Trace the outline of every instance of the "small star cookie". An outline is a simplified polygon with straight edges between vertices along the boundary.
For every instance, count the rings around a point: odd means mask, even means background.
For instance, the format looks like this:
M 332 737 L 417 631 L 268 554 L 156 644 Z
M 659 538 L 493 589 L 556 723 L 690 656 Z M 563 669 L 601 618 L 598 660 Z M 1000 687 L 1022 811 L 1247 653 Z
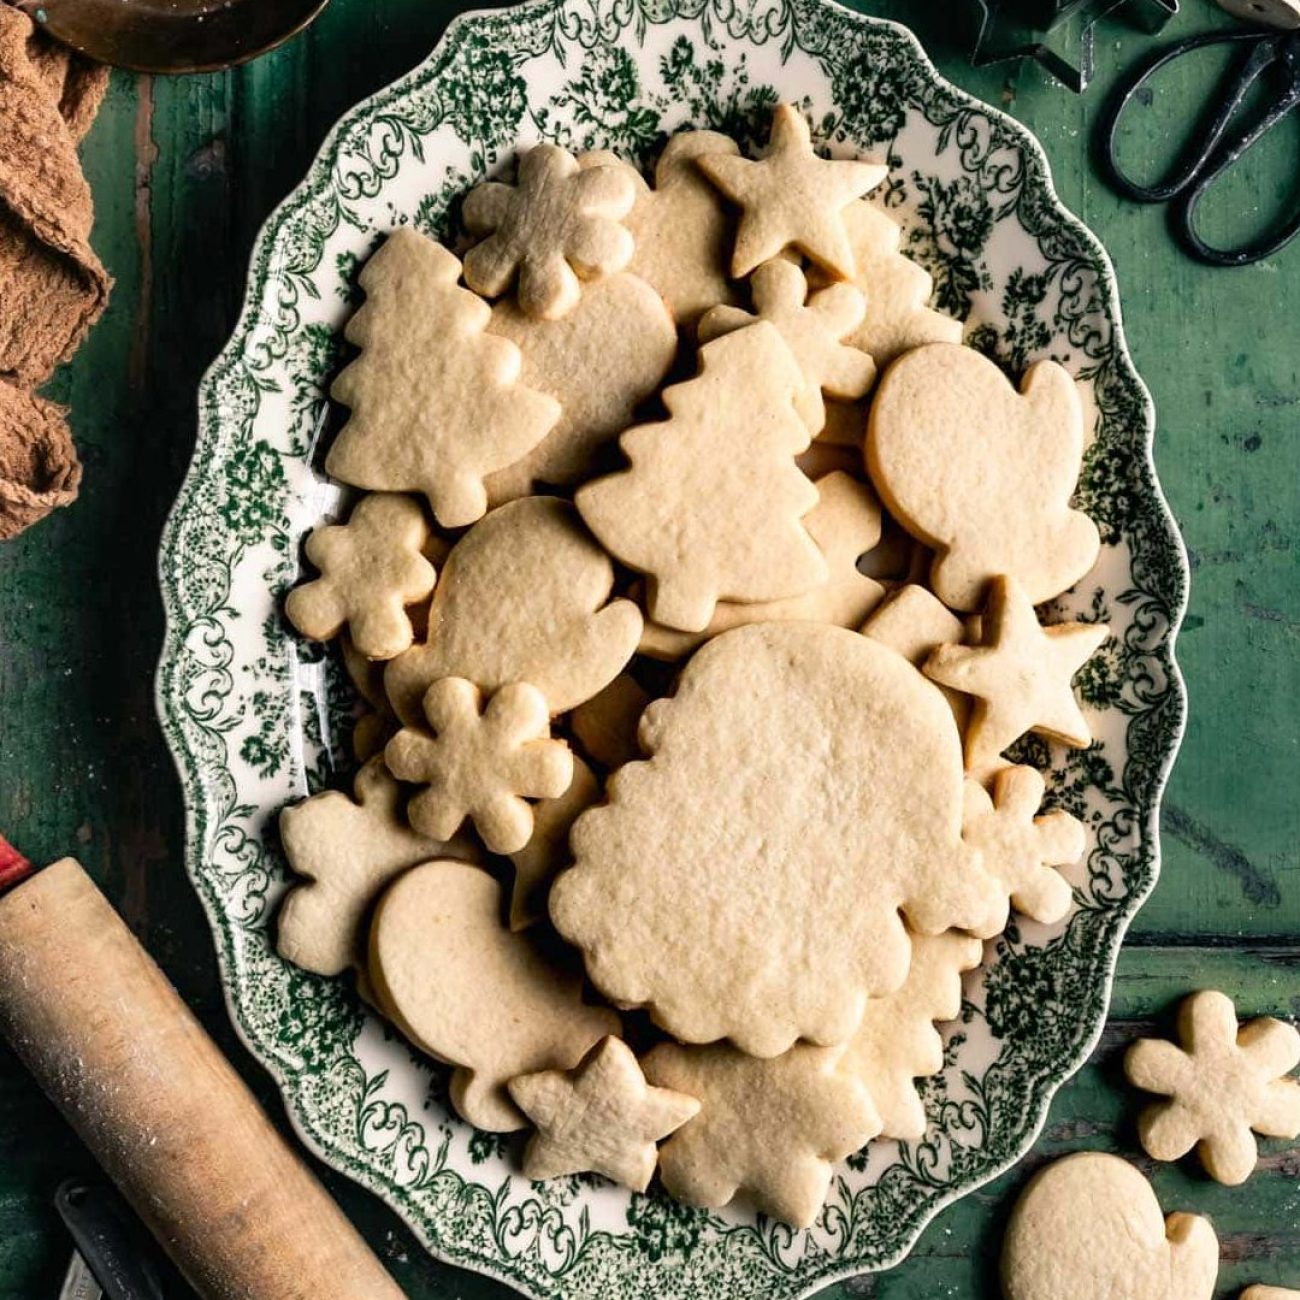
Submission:
M 1126 1076 L 1135 1086 L 1168 1098 L 1150 1105 L 1139 1118 L 1139 1132 L 1144 1148 L 1155 1160 L 1176 1160 L 1196 1145 L 1207 1172 L 1219 1182 L 1233 1186 L 1244 1182 L 1257 1164 L 1257 1145 L 1252 1133 L 1291 1139 L 1300 1136 L 1300 1080 L 1286 1077 L 1300 1062 L 1300 1035 L 1292 1026 L 1273 1018 L 1259 1018 L 1239 1028 L 1232 1000 L 1218 991 L 1201 991 L 1184 1000 L 1177 1016 L 1180 1047 L 1164 1040 L 1144 1039 L 1132 1044 L 1125 1058 Z
M 528 315 L 558 320 L 576 306 L 582 293 L 579 278 L 592 279 L 624 269 L 634 254 L 633 236 L 619 221 L 631 211 L 637 195 L 634 181 L 623 168 L 608 166 L 581 167 L 573 155 L 553 144 L 539 144 L 521 156 L 515 185 L 489 181 L 475 187 L 464 200 L 463 216 L 469 231 L 489 237 L 469 250 L 464 259 L 465 280 L 471 289 L 491 299 L 502 295 L 517 277 L 519 305 Z
M 1031 731 L 1076 749 L 1088 746 L 1092 735 L 1071 688 L 1075 674 L 1109 637 L 1109 628 L 1103 624 L 1072 623 L 1041 627 L 1030 600 L 1017 580 L 1005 576 L 993 579 L 984 620 L 982 644 L 971 646 L 944 645 L 934 650 L 922 669 L 932 681 L 977 698 L 966 736 L 966 765 L 969 770 L 981 771 L 1019 737 Z
M 713 307 L 699 322 L 699 339 L 703 343 L 763 318 L 775 326 L 803 372 L 804 384 L 795 404 L 813 434 L 821 432 L 828 415 L 822 395 L 850 401 L 865 396 L 875 379 L 875 363 L 869 355 L 841 342 L 862 322 L 867 303 L 859 289 L 847 284 L 835 284 L 809 295 L 807 283 L 799 267 L 781 257 L 760 265 L 750 278 L 755 313 L 728 306 Z
M 306 558 L 319 570 L 321 576 L 290 591 L 284 610 L 296 629 L 314 640 L 331 640 L 347 625 L 353 646 L 369 660 L 388 660 L 410 647 L 415 636 L 406 608 L 428 597 L 437 579 L 434 567 L 421 553 L 430 533 L 420 506 L 411 498 L 385 492 L 365 496 L 355 507 L 346 525 L 316 528 L 305 545 Z
M 599 1173 L 638 1192 L 646 1191 L 658 1161 L 657 1141 L 675 1131 L 699 1112 L 700 1102 L 684 1093 L 648 1085 L 633 1052 L 623 1040 L 610 1036 L 598 1043 L 572 1071 L 549 1070 L 516 1077 L 507 1086 L 513 1102 L 538 1128 L 528 1144 L 523 1161 L 524 1175 L 535 1181 L 588 1171 Z
M 432 734 L 419 728 L 404 727 L 385 747 L 385 761 L 396 777 L 427 787 L 408 803 L 408 817 L 414 830 L 445 840 L 470 817 L 490 851 L 509 855 L 525 847 L 534 832 L 534 815 L 524 797 L 556 799 L 567 791 L 573 776 L 573 756 L 564 742 L 550 738 L 548 706 L 542 693 L 528 683 L 513 683 L 498 690 L 483 707 L 483 695 L 473 683 L 459 678 L 442 678 L 429 687 L 422 704 Z
M 741 277 L 792 246 L 840 279 L 851 279 L 855 270 L 853 252 L 841 213 L 846 206 L 881 184 L 889 170 L 883 165 L 853 160 L 825 160 L 813 153 L 809 125 L 795 106 L 783 103 L 774 110 L 768 152 L 758 161 L 721 153 L 702 154 L 696 165 L 729 198 L 740 207 L 742 213 L 731 263 L 732 276 Z

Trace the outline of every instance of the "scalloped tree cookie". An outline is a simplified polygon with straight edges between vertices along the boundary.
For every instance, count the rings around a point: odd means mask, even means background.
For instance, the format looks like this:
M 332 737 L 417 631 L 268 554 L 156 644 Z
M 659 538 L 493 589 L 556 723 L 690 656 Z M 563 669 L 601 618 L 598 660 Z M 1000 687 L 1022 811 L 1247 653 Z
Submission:
M 430 533 L 420 506 L 407 496 L 383 493 L 365 496 L 357 503 L 346 524 L 313 529 L 305 545 L 306 558 L 318 569 L 320 576 L 290 591 L 285 606 L 288 619 L 303 634 L 315 640 L 330 640 L 347 626 L 353 646 L 371 660 L 389 660 L 409 647 L 415 634 L 406 607 L 427 598 L 435 586 L 436 569 L 421 553 Z
M 408 802 L 407 815 L 414 830 L 435 838 L 449 838 L 470 818 L 490 852 L 509 854 L 524 848 L 532 837 L 535 822 L 529 799 L 556 799 L 565 793 L 573 778 L 573 756 L 564 741 L 551 738 L 546 697 L 535 687 L 523 682 L 502 686 L 486 701 L 476 685 L 462 678 L 443 678 L 430 685 L 422 704 L 429 729 L 405 727 L 385 747 L 385 763 L 396 778 L 425 787 Z
M 457 1067 L 451 1079 L 451 1100 L 459 1115 L 478 1128 L 501 1133 L 524 1127 L 527 1122 L 510 1099 L 506 1085 L 513 1077 L 549 1069 L 570 1070 L 604 1036 L 620 1034 L 620 1019 L 611 1009 L 583 1004 L 581 976 L 558 966 L 530 934 L 513 933 L 501 924 L 501 887 L 486 871 L 450 861 L 435 861 L 410 870 L 389 887 L 379 902 L 371 929 L 369 970 L 378 1006 L 415 1045 L 435 1058 Z
M 1002 574 L 1018 579 L 1034 605 L 1050 599 L 1070 588 L 1094 566 L 1101 544 L 1095 523 L 1069 505 L 1081 468 L 1084 432 L 1080 399 L 1069 372 L 1053 361 L 1041 361 L 1026 371 L 1018 392 L 993 362 L 969 347 L 934 343 L 909 352 L 889 367 L 877 388 L 868 424 L 866 447 L 869 474 L 886 507 L 919 539 L 937 551 L 930 585 L 947 606 L 968 612 L 979 608 L 989 581 Z
M 367 299 L 349 321 L 344 334 L 363 351 L 335 380 L 331 393 L 352 412 L 326 458 L 326 472 L 345 483 L 372 490 L 421 492 L 428 497 L 436 520 L 448 529 L 472 523 L 488 509 L 484 477 L 518 459 L 543 439 L 561 415 L 558 402 L 520 382 L 523 358 L 511 341 L 486 333 L 492 312 L 480 298 L 458 285 L 462 266 L 452 252 L 404 226 L 394 231 L 364 267 L 359 280 Z
M 407 724 L 421 724 L 420 704 L 429 686 L 441 677 L 464 677 L 488 693 L 517 680 L 533 684 L 545 695 L 552 715 L 566 712 L 596 694 L 619 673 L 635 653 L 644 620 L 634 601 L 611 599 L 615 574 L 609 558 L 587 533 L 571 503 L 552 497 L 529 497 L 499 507 L 470 529 L 449 553 L 430 607 L 427 638 L 389 663 L 384 682 L 396 714 Z
M 827 1196 L 833 1163 L 859 1149 L 880 1132 L 880 1119 L 865 1088 L 855 1079 L 836 1070 L 841 1050 L 798 1045 L 774 1059 L 757 1059 L 726 1045 L 691 1047 L 662 1042 L 641 1062 L 646 1076 L 655 1086 L 670 1088 L 699 1099 L 700 1113 L 679 1129 L 659 1151 L 660 1171 L 666 1190 L 694 1206 L 719 1207 L 727 1204 L 741 1191 L 747 1192 L 758 1209 L 797 1228 L 811 1227 Z
M 858 560 L 878 544 L 881 532 L 881 511 L 872 489 L 843 472 L 833 472 L 815 481 L 819 503 L 803 520 L 806 529 L 827 560 L 828 581 L 802 595 L 779 601 L 744 604 L 719 601 L 707 628 L 701 633 L 681 632 L 650 620 L 645 623 L 639 649 L 645 655 L 667 662 L 684 657 L 704 642 L 732 628 L 758 622 L 806 621 L 856 628 L 885 595 L 883 586 L 859 571 Z
M 1287 1076 L 1300 1062 L 1300 1035 L 1293 1026 L 1273 1018 L 1258 1018 L 1239 1028 L 1233 1001 L 1218 991 L 1201 991 L 1190 996 L 1180 1005 L 1178 1021 L 1179 1046 L 1164 1040 L 1142 1039 L 1130 1046 L 1125 1059 L 1126 1076 L 1135 1086 L 1167 1098 L 1144 1109 L 1137 1128 L 1144 1148 L 1155 1160 L 1176 1160 L 1195 1147 L 1207 1172 L 1220 1183 L 1236 1186 L 1247 1179 L 1258 1161 L 1255 1134 L 1290 1139 L 1300 1136 L 1300 1080 Z
M 1006 1300 L 1206 1300 L 1212 1300 L 1218 1272 L 1219 1246 L 1209 1220 L 1182 1212 L 1163 1217 L 1153 1189 L 1140 1172 L 1116 1156 L 1095 1152 L 1075 1153 L 1046 1166 L 1032 1178 L 1017 1201 L 1002 1245 L 1001 1274 Z
M 699 376 L 664 390 L 669 420 L 632 427 L 619 440 L 631 467 L 585 484 L 575 495 L 576 506 L 596 537 L 618 560 L 647 575 L 647 606 L 652 619 L 684 631 L 704 631 L 719 600 L 770 601 L 799 595 L 827 582 L 825 560 L 801 520 L 817 503 L 817 492 L 793 461 L 808 446 L 809 434 L 793 403 L 804 381 L 793 357 L 773 325 L 761 322 L 722 337 L 701 348 Z
M 356 775 L 352 799 L 340 791 L 322 792 L 284 810 L 279 817 L 280 836 L 291 869 L 308 882 L 291 887 L 279 912 L 276 950 L 295 965 L 322 975 L 337 975 L 364 958 L 363 920 L 370 906 L 392 879 L 411 867 L 434 858 L 453 858 L 473 862 L 480 853 L 468 839 L 441 841 L 421 835 L 406 824 L 400 805 L 400 788 L 379 758 L 368 761 Z
M 619 1006 L 646 1006 L 659 1024 L 684 1042 L 706 1043 L 725 1037 L 756 1056 L 777 1056 L 801 1036 L 821 1045 L 845 1042 L 859 1025 L 868 997 L 891 993 L 905 980 L 912 950 L 899 911 L 916 931 L 934 934 L 955 926 L 989 938 L 1006 922 L 1006 892 L 961 838 L 963 781 L 959 737 L 943 698 L 902 657 L 849 630 L 811 624 L 769 623 L 732 630 L 709 642 L 686 665 L 673 698 L 653 702 L 643 716 L 639 738 L 651 759 L 626 765 L 609 780 L 606 803 L 581 816 L 570 833 L 575 865 L 556 879 L 550 898 L 551 917 L 562 934 L 583 951 L 593 983 Z
M 820 158 L 813 150 L 809 125 L 796 107 L 781 103 L 773 112 L 769 146 L 760 160 L 713 152 L 698 157 L 697 166 L 742 211 L 730 267 L 733 276 L 739 278 L 792 247 L 840 279 L 850 279 L 855 271 L 854 253 L 841 215 L 845 207 L 880 184 L 888 174 L 887 166 L 858 160 Z
M 1091 731 L 1074 695 L 1072 679 L 1110 635 L 1106 624 L 1076 623 L 1041 626 L 1029 598 L 1017 580 L 999 576 L 993 581 L 981 627 L 982 636 L 979 645 L 941 645 L 926 659 L 923 670 L 934 682 L 973 697 L 975 703 L 965 740 L 966 767 L 975 772 L 984 772 L 1013 741 L 1030 731 L 1070 747 L 1083 748 L 1091 744 Z
M 549 1070 L 514 1078 L 508 1085 L 511 1098 L 537 1128 L 526 1149 L 523 1161 L 524 1175 L 536 1181 L 588 1171 L 599 1173 L 633 1190 L 644 1193 L 652 1179 L 658 1158 L 657 1141 L 673 1132 L 699 1112 L 699 1100 L 678 1091 L 648 1085 L 633 1052 L 621 1039 L 609 1036 L 596 1045 L 572 1071 Z
M 486 181 L 470 191 L 463 205 L 464 224 L 472 233 L 488 236 L 465 254 L 465 280 L 471 289 L 491 299 L 500 296 L 516 281 L 519 307 L 530 316 L 557 320 L 576 307 L 582 293 L 581 282 L 624 269 L 632 258 L 635 241 L 621 221 L 630 211 L 637 197 L 634 183 L 623 168 L 608 166 L 580 167 L 574 156 L 555 144 L 539 144 L 520 155 L 515 185 Z
M 513 341 L 523 356 L 522 382 L 553 397 L 560 403 L 560 418 L 541 442 L 511 465 L 487 477 L 488 498 L 494 506 L 531 493 L 536 483 L 571 485 L 589 474 L 593 456 L 632 423 L 637 406 L 657 391 L 675 360 L 678 340 L 672 317 L 655 290 L 632 274 L 616 274 L 589 285 L 574 309 L 558 321 L 530 317 L 511 301 L 504 300 L 493 307 L 490 332 Z
M 819 434 L 827 423 L 827 411 L 823 396 L 850 401 L 864 397 L 875 381 L 876 365 L 869 355 L 842 342 L 861 323 L 867 309 L 864 295 L 852 285 L 837 283 L 810 294 L 804 274 L 798 266 L 781 257 L 760 265 L 750 276 L 754 313 L 732 306 L 715 306 L 700 319 L 698 333 L 702 344 L 763 319 L 776 327 L 800 368 L 804 381 L 795 406 L 813 434 Z
M 944 1064 L 943 1039 L 935 1023 L 953 1021 L 962 1013 L 962 974 L 979 965 L 983 946 L 979 940 L 955 930 L 935 936 L 911 935 L 912 957 L 906 981 L 895 993 L 868 1001 L 862 1021 L 845 1050 L 837 1069 L 858 1079 L 865 1086 L 881 1118 L 881 1137 L 914 1140 L 924 1136 L 928 1120 L 914 1080 L 940 1073 Z

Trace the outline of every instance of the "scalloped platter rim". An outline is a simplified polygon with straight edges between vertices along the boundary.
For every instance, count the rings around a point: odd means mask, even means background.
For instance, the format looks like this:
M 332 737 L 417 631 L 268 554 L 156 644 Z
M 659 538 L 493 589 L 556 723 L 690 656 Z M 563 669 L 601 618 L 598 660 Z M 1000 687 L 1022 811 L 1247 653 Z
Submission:
M 229 1010 L 240 1036 L 277 1081 L 296 1129 L 313 1152 L 393 1205 L 433 1256 L 494 1276 L 539 1299 L 795 1300 L 837 1279 L 897 1263 L 935 1212 L 1013 1165 L 1035 1140 L 1053 1092 L 1084 1062 L 1102 1031 L 1119 942 L 1158 874 L 1158 801 L 1181 734 L 1186 698 L 1171 650 L 1187 594 L 1187 561 L 1150 459 L 1155 415 L 1124 343 L 1113 272 L 1102 245 L 1057 200 L 1040 147 L 1023 127 L 941 79 L 907 29 L 819 0 L 544 0 L 458 17 L 425 63 L 347 114 L 329 136 L 305 181 L 268 220 L 253 253 L 247 299 L 234 335 L 202 382 L 197 451 L 164 533 L 159 566 L 168 627 L 157 679 L 158 710 L 182 780 L 187 816 L 187 865 L 213 927 Z M 878 197 L 904 225 L 904 249 L 934 275 L 937 307 L 967 318 L 966 338 L 1014 372 L 1047 355 L 1069 367 L 1097 418 L 1078 497 L 1104 534 L 1102 561 L 1056 611 L 1108 619 L 1118 635 L 1080 680 L 1098 742 L 1085 752 L 1031 747 L 1021 757 L 1048 771 L 1050 799 L 1084 819 L 1090 839 L 1069 919 L 1054 928 L 1018 922 L 967 981 L 962 1021 L 947 1028 L 944 1071 L 923 1087 L 931 1129 L 920 1143 L 878 1143 L 837 1169 L 826 1209 L 815 1228 L 799 1233 L 738 1208 L 706 1213 L 581 1177 L 535 1186 L 514 1172 L 509 1141 L 469 1129 L 447 1111 L 445 1072 L 408 1048 L 360 1003 L 351 985 L 298 972 L 275 955 L 269 935 L 288 874 L 273 829 L 281 807 L 340 777 L 350 704 L 339 667 L 293 638 L 277 614 L 297 574 L 299 539 L 341 500 L 315 467 L 357 268 L 385 230 L 406 223 L 443 235 L 457 195 L 527 141 L 548 138 L 578 149 L 610 147 L 643 162 L 667 133 L 689 125 L 722 129 L 754 144 L 775 98 L 799 101 L 832 152 L 890 157 L 891 178 Z

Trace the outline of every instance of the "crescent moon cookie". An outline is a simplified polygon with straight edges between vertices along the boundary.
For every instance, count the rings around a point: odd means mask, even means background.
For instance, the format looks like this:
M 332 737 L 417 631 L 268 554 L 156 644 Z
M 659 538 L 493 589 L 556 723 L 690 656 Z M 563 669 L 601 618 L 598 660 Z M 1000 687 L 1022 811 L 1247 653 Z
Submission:
M 1067 1156 L 1037 1172 L 1016 1202 L 1003 1244 L 1001 1274 L 1007 1300 L 1213 1300 L 1220 1250 L 1212 1227 L 1206 1218 L 1180 1213 L 1163 1216 L 1153 1190 L 1142 1174 L 1117 1156 L 1088 1152 Z
M 476 1127 L 495 1132 L 514 1131 L 527 1123 L 506 1092 L 509 1079 L 536 1071 L 573 1068 L 599 1039 L 620 1033 L 620 1018 L 610 1009 L 583 1004 L 581 976 L 557 966 L 531 935 L 513 933 L 501 923 L 501 888 L 493 877 L 479 868 L 442 860 L 421 865 L 397 879 L 380 899 L 371 928 L 369 970 L 379 1007 L 413 1043 L 436 1059 L 456 1066 L 450 1096 L 458 1113 Z
M 934 592 L 951 608 L 970 612 L 979 608 L 989 581 L 1002 574 L 1017 579 L 1035 606 L 1062 594 L 1093 568 L 1101 544 L 1096 524 L 1069 504 L 1081 469 L 1084 433 L 1081 403 L 1068 371 L 1048 360 L 1030 367 L 1017 391 L 993 362 L 972 349 L 957 345 L 933 344 L 910 351 L 889 367 L 878 386 L 869 419 L 866 443 L 867 467 L 884 504 L 916 538 L 937 551 L 930 578 Z
M 398 228 L 369 260 L 359 279 L 367 298 L 345 327 L 346 338 L 363 351 L 335 380 L 331 394 L 352 412 L 326 458 L 326 472 L 343 482 L 371 490 L 420 492 L 428 497 L 437 522 L 450 529 L 478 519 L 488 508 L 484 477 L 516 461 L 543 439 L 561 415 L 558 402 L 520 382 L 522 357 L 513 342 L 486 333 L 492 315 L 486 303 L 459 285 L 462 264 L 448 250 L 408 228 Z
M 1258 1160 L 1255 1134 L 1292 1139 L 1300 1135 L 1300 1080 L 1287 1076 L 1300 1062 L 1300 1035 L 1293 1026 L 1273 1018 L 1256 1019 L 1239 1028 L 1233 1002 L 1219 991 L 1201 991 L 1187 998 L 1179 1008 L 1178 1031 L 1181 1047 L 1163 1040 L 1143 1039 L 1132 1044 L 1124 1060 L 1127 1077 L 1135 1086 L 1167 1098 L 1146 1107 L 1137 1126 L 1144 1149 L 1155 1159 L 1167 1161 L 1180 1158 L 1195 1146 L 1208 1173 L 1219 1182 L 1235 1186 L 1247 1180 Z
M 732 630 L 709 642 L 688 661 L 673 698 L 652 703 L 643 715 L 640 739 L 651 759 L 622 767 L 608 782 L 607 803 L 580 816 L 570 836 L 575 862 L 552 886 L 549 911 L 562 935 L 583 950 L 592 982 L 619 1006 L 646 1006 L 660 1025 L 685 1042 L 705 1043 L 726 1037 L 754 1056 L 775 1056 L 801 1037 L 820 1044 L 844 1043 L 860 1023 L 867 999 L 897 990 L 906 977 L 912 949 L 899 912 L 922 934 L 960 927 L 989 938 L 1006 923 L 1006 890 L 982 869 L 980 854 L 961 841 L 963 779 L 958 734 L 944 699 L 900 656 L 850 630 L 812 624 L 768 623 Z
M 768 149 L 760 161 L 719 153 L 704 154 L 696 162 L 703 174 L 740 208 L 741 216 L 731 262 L 731 275 L 739 279 L 789 248 L 794 248 L 839 279 L 851 279 L 855 270 L 853 251 L 842 219 L 843 208 L 881 183 L 889 172 L 885 165 L 856 160 L 820 158 L 813 150 L 808 122 L 795 106 L 783 103 L 774 110 Z

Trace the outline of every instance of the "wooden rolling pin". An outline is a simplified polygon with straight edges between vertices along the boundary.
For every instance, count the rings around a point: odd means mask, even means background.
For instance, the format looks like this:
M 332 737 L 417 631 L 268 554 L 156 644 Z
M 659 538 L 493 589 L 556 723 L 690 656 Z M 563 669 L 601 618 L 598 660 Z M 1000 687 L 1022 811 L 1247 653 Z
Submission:
M 0 1030 L 204 1300 L 402 1300 L 402 1293 L 308 1168 L 279 1135 L 238 1075 L 77 862 L 67 858 L 18 883 L 0 898 Z M 23 868 L 0 852 L 0 877 L 21 879 Z

